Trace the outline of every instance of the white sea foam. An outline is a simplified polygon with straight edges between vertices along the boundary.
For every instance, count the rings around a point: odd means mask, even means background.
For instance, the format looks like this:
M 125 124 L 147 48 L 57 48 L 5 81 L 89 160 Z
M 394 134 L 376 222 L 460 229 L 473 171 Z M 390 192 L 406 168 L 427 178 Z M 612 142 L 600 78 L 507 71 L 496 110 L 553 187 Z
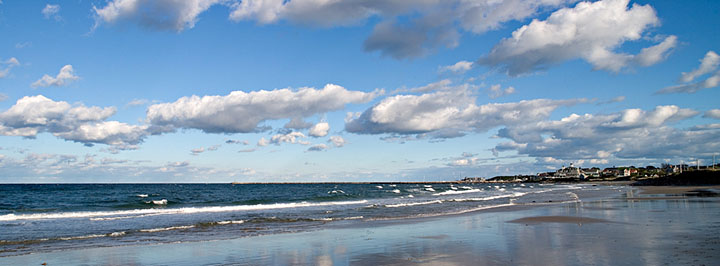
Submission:
M 483 190 L 479 189 L 473 189 L 469 190 L 450 190 L 438 193 L 433 194 L 433 195 L 438 196 L 447 195 L 460 194 L 471 193 L 480 192 Z
M 411 195 L 406 196 L 409 198 L 414 198 L 414 196 L 410 194 Z
M 395 189 L 391 191 L 394 193 L 400 194 L 402 192 L 398 189 Z
M 420 205 L 437 204 L 444 202 L 440 200 L 435 200 L 433 201 L 420 202 L 402 203 L 394 204 L 384 205 L 385 207 L 392 208 L 401 207 L 416 206 Z
M 66 237 L 60 237 L 56 239 L 59 240 L 75 240 L 86 239 L 104 237 L 111 235 L 109 234 L 105 235 L 99 234 L 93 234 L 91 235 L 78 236 Z M 39 239 L 42 241 L 51 240 L 46 238 L 44 239 Z
M 148 194 L 139 194 L 135 196 L 142 198 L 147 198 L 148 196 Z
M 383 189 L 383 187 L 378 185 L 377 187 L 376 185 L 376 188 L 381 189 Z
M 431 187 L 426 187 L 425 189 L 426 191 L 435 192 L 435 191 L 436 190 Z
M 244 220 L 231 220 L 229 221 L 220 221 L 215 223 L 219 225 L 234 224 L 241 224 L 245 222 Z
M 159 200 L 151 200 L 152 204 L 159 205 L 167 205 L 167 199 L 163 199 Z
M 109 234 L 108 236 L 113 237 L 118 237 L 122 236 L 126 234 L 126 232 L 122 231 L 118 232 L 114 232 Z
M 424 185 L 425 188 L 430 188 L 433 186 L 431 185 Z
M 517 192 L 516 193 L 501 195 L 492 196 L 477 198 L 467 198 L 453 199 L 452 201 L 460 202 L 465 201 L 484 201 L 498 199 L 502 198 L 506 198 L 519 197 L 527 194 L 529 193 Z
M 47 213 L 25 214 L 16 215 L 12 214 L 0 215 L 0 221 L 32 220 L 41 219 L 85 218 L 96 217 L 106 217 L 110 218 L 133 215 L 135 216 L 151 214 L 183 214 L 206 213 L 222 212 L 245 211 L 280 209 L 307 207 L 327 206 L 346 205 L 350 205 L 367 203 L 367 200 L 360 200 L 358 201 L 343 201 L 321 202 L 302 202 L 252 205 L 221 206 L 203 207 L 169 208 L 140 209 L 117 211 L 72 212 Z
M 468 190 L 474 189 L 472 187 L 468 186 L 461 186 L 461 188 Z
M 188 229 L 196 227 L 193 225 L 188 225 L 186 226 L 174 226 L 161 228 L 143 229 L 137 231 L 144 232 L 156 232 L 173 230 Z

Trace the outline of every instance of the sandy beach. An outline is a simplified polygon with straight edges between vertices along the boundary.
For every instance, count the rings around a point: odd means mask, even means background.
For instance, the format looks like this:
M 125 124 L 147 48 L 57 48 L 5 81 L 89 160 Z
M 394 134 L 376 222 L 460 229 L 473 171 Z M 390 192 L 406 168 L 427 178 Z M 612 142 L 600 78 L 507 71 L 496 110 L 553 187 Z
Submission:
M 620 191 L 614 196 L 600 198 L 579 194 L 580 201 L 571 203 L 545 203 L 517 205 L 457 215 L 429 218 L 343 223 L 337 223 L 321 230 L 260 236 L 226 240 L 81 249 L 32 254 L 0 258 L 0 264 L 12 265 L 159 265 L 463 265 L 717 265 L 720 261 L 720 207 L 718 197 L 667 196 L 653 193 L 670 191 L 657 188 L 635 188 Z M 673 192 L 682 188 L 668 188 Z M 717 187 L 702 187 L 711 190 Z

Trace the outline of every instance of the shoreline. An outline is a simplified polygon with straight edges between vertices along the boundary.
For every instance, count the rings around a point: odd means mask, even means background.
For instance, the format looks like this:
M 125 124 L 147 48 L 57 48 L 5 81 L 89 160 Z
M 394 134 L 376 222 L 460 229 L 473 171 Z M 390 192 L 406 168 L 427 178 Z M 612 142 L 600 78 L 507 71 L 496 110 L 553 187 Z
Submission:
M 720 260 L 720 256 L 709 252 L 720 247 L 717 242 L 709 242 L 703 235 L 720 234 L 720 228 L 713 222 L 720 218 L 715 211 L 720 204 L 717 198 L 703 198 L 688 196 L 681 198 L 662 198 L 655 190 L 629 186 L 619 193 L 598 198 L 581 194 L 579 202 L 504 206 L 480 211 L 439 216 L 402 219 L 331 223 L 326 227 L 313 230 L 217 240 L 60 250 L 5 257 L 0 257 L 0 262 L 19 265 L 104 264 L 116 265 L 121 264 L 153 265 L 172 264 L 188 265 L 203 264 L 305 264 L 328 265 L 426 264 L 447 263 L 493 265 L 526 263 L 535 264 L 593 264 L 619 264 L 652 264 L 654 256 L 687 264 L 712 263 Z M 592 240 L 590 245 L 603 246 L 601 250 L 613 250 L 605 257 L 579 258 L 572 254 L 579 252 L 587 255 L 598 250 L 564 245 L 565 250 L 541 246 L 555 242 L 557 238 L 570 243 Z M 699 241 L 709 245 L 689 245 L 700 250 L 703 256 L 696 258 L 684 253 L 672 253 L 679 247 L 678 241 L 690 242 Z M 636 256 L 620 261 L 614 260 L 615 254 L 627 254 L 628 250 L 640 251 L 653 256 Z M 690 239 L 665 232 L 671 229 L 689 233 Z M 646 248 L 647 239 L 663 244 Z M 683 221 L 701 221 L 694 225 L 683 225 Z M 661 220 L 675 221 L 671 227 Z M 533 250 L 528 249 L 526 245 L 537 245 Z M 498 248 L 496 241 L 507 244 Z M 618 245 L 619 239 L 629 243 Z M 707 189 L 719 188 L 702 186 Z M 696 190 L 698 187 L 684 189 Z

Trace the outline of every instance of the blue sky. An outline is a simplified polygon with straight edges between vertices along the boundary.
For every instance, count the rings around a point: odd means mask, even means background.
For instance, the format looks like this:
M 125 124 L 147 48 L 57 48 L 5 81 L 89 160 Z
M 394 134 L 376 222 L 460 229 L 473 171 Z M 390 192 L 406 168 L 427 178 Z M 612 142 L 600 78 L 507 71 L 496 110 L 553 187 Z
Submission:
M 529 174 L 555 169 L 570 163 L 584 166 L 643 165 L 696 160 L 709 164 L 720 151 L 719 66 L 720 4 L 716 1 L 643 1 L 609 0 L 585 2 L 561 0 L 506 1 L 422 1 L 206 0 L 22 1 L 2 0 L 0 10 L 0 182 L 96 182 L 365 181 L 454 180 L 469 176 Z

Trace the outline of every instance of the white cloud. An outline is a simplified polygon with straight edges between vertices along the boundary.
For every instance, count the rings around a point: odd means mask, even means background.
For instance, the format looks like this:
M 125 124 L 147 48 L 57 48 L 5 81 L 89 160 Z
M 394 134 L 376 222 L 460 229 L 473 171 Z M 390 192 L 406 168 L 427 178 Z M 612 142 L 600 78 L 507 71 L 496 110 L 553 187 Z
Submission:
M 204 147 L 200 147 L 200 148 L 191 149 L 191 155 L 199 155 L 199 154 L 204 152 L 205 151 Z
M 307 151 L 323 151 L 328 149 L 328 146 L 325 144 L 316 144 L 318 145 L 314 145 L 310 147 L 309 147 Z
M 720 71 L 715 72 L 706 79 L 692 83 L 690 83 L 698 77 L 716 71 L 720 65 L 720 56 L 713 51 L 708 51 L 702 60 L 700 60 L 701 64 L 698 68 L 690 72 L 684 72 L 681 74 L 680 81 L 686 84 L 670 86 L 657 91 L 658 94 L 677 93 L 694 93 L 700 90 L 704 89 L 717 87 L 720 83 Z
M 0 102 L 4 101 L 8 99 L 8 96 L 6 94 L 2 93 L 0 93 Z
M 704 58 L 700 60 L 701 63 L 699 67 L 689 72 L 682 72 L 680 80 L 685 83 L 692 82 L 696 78 L 703 75 L 710 73 L 716 70 L 720 64 L 720 56 L 713 51 L 708 51 L 704 57 Z
M 11 57 L 11 58 L 4 61 L 0 61 L 0 66 L 5 66 L 4 68 L 0 68 L 0 78 L 3 78 L 7 76 L 12 68 L 20 64 L 18 60 L 14 57 Z
M 376 97 L 380 92 L 376 91 L 368 93 L 359 91 L 350 91 L 338 85 L 329 84 L 320 90 L 305 87 L 297 90 L 286 89 L 253 91 L 248 93 L 241 91 L 234 91 L 225 96 L 200 96 L 183 97 L 172 103 L 155 104 L 148 107 L 147 118 L 152 125 L 163 131 L 169 131 L 178 128 L 187 128 L 198 129 L 210 133 L 243 133 L 261 131 L 259 124 L 264 121 L 299 117 L 307 117 L 317 114 L 343 109 L 346 104 L 353 103 L 364 103 Z
M 233 21 L 251 20 L 261 24 L 275 23 L 284 20 L 295 24 L 324 27 L 363 25 L 373 17 L 377 17 L 380 21 L 366 40 L 364 47 L 366 51 L 378 51 L 382 54 L 400 59 L 424 56 L 443 46 L 453 48 L 458 45 L 460 38 L 460 29 L 480 35 L 486 31 L 500 28 L 503 23 L 514 20 L 519 21 L 536 14 L 541 9 L 562 6 L 575 0 L 510 0 L 506 1 L 484 0 L 478 1 L 456 0 L 422 0 L 416 1 L 394 0 L 379 1 L 375 0 L 337 1 L 299 0 L 288 1 L 280 0 L 245 0 L 241 1 L 211 0 L 112 0 L 102 7 L 94 7 L 95 28 L 102 24 L 134 23 L 152 29 L 181 31 L 195 27 L 200 15 L 216 4 L 230 8 L 229 19 Z
M 270 139 L 270 143 L 277 145 L 280 145 L 281 143 L 300 144 L 304 145 L 308 145 L 311 143 L 309 142 L 301 139 L 305 139 L 306 137 L 303 133 L 299 132 L 290 132 L 286 134 L 279 134 L 273 135 Z
M 44 76 L 30 85 L 34 88 L 41 87 L 57 86 L 57 87 L 66 85 L 71 82 L 80 78 L 74 75 L 74 71 L 72 65 L 64 65 L 60 70 L 60 71 L 56 77 L 52 77 L 46 74 Z
M 206 147 L 208 148 L 203 147 L 192 149 L 191 150 L 191 155 L 195 155 L 195 156 L 206 151 L 215 151 L 219 149 L 221 145 L 212 145 L 214 146 Z
M 629 0 L 602 0 L 595 2 L 581 2 L 572 8 L 564 8 L 554 12 L 545 20 L 534 20 L 529 24 L 523 26 L 513 32 L 512 37 L 504 39 L 493 48 L 489 55 L 480 59 L 479 63 L 500 68 L 512 76 L 546 68 L 551 65 L 565 61 L 580 58 L 592 64 L 595 69 L 617 72 L 631 64 L 644 66 L 653 64 L 664 58 L 676 42 L 676 36 L 669 36 L 661 43 L 653 47 L 643 49 L 639 55 L 634 55 L 616 52 L 617 48 L 625 42 L 640 39 L 648 28 L 660 24 L 652 6 L 635 4 L 628 8 Z
M 326 122 L 320 122 L 311 127 L 308 134 L 313 137 L 323 137 L 327 135 L 330 128 L 329 124 Z
M 504 89 L 502 89 L 500 84 L 496 84 L 488 88 L 488 93 L 490 98 L 493 99 L 503 96 L 515 93 L 515 88 L 511 86 Z
M 163 30 L 172 30 L 180 32 L 186 29 L 193 28 L 198 19 L 198 16 L 215 4 L 224 2 L 220 0 L 186 0 L 182 1 L 170 0 L 114 0 L 108 2 L 106 6 L 99 8 L 94 6 L 93 9 L 95 13 L 95 28 L 102 23 L 114 24 L 122 22 L 129 22 L 136 23 L 142 26 L 154 29 Z
M 720 137 L 720 129 L 698 131 L 675 129 L 671 124 L 696 116 L 698 111 L 671 106 L 657 106 L 654 110 L 627 109 L 617 113 L 596 115 L 589 114 L 581 115 L 573 114 L 559 120 L 540 121 L 521 125 L 512 125 L 500 130 L 497 136 L 512 140 L 495 146 L 499 151 L 514 150 L 520 154 L 538 158 L 549 157 L 566 160 L 622 158 L 664 158 L 705 155 L 720 149 L 720 144 L 712 140 Z
M 693 83 L 679 85 L 667 87 L 657 91 L 657 94 L 680 93 L 694 93 L 703 89 L 714 88 L 720 85 L 720 70 L 711 76 L 704 80 Z
M 448 165 L 453 166 L 468 166 L 477 164 L 478 160 L 478 158 L 465 158 L 463 159 L 458 159 L 453 161 Z
M 677 37 L 672 35 L 665 38 L 665 40 L 658 44 L 654 46 L 648 47 L 641 49 L 640 53 L 634 58 L 636 63 L 641 66 L 648 66 L 653 65 L 664 60 L 668 56 L 670 52 L 677 44 Z
M 115 121 L 104 121 L 115 113 L 117 108 L 111 107 L 102 108 L 98 107 L 87 107 L 83 105 L 72 105 L 63 101 L 54 101 L 41 95 L 27 96 L 20 99 L 14 105 L 4 112 L 0 113 L 0 135 L 34 137 L 39 133 L 48 132 L 65 140 L 77 142 L 90 146 L 94 144 L 105 144 L 113 146 L 117 149 L 134 149 L 147 135 L 146 126 L 129 125 Z
M 474 63 L 473 62 L 465 61 L 460 61 L 452 65 L 444 66 L 443 66 L 439 68 L 439 72 L 451 72 L 459 74 L 465 73 L 466 72 L 472 68 Z
M 577 104 L 586 101 L 582 99 L 564 100 L 556 100 L 540 99 L 510 103 L 492 103 L 479 106 L 475 104 L 476 100 L 471 91 L 461 85 L 452 90 L 447 90 L 419 95 L 399 95 L 387 98 L 363 112 L 359 117 L 350 119 L 346 124 L 346 130 L 353 133 L 368 134 L 428 134 L 433 137 L 442 138 L 459 137 L 470 131 L 483 132 L 498 126 L 528 123 L 547 118 L 555 109 L 561 106 Z
M 720 119 L 720 109 L 714 109 L 706 111 L 704 115 L 702 116 L 704 117 L 718 119 Z
M 62 18 L 59 16 L 60 6 L 58 5 L 45 4 L 47 5 L 42 9 L 41 14 L 46 18 L 44 19 L 48 19 L 52 18 L 59 21 Z
M 328 142 L 332 143 L 335 147 L 343 147 L 346 143 L 345 139 L 340 136 L 331 136 L 328 141 Z
M 268 140 L 263 137 L 262 136 L 260 140 L 258 140 L 257 145 L 259 147 L 263 147 L 268 145 L 269 144 Z
M 385 19 L 374 27 L 373 33 L 364 43 L 365 51 L 378 51 L 382 54 L 400 59 L 424 56 L 443 46 L 452 48 L 458 45 L 460 35 L 459 28 L 478 34 L 500 27 L 502 23 L 513 20 L 521 20 L 533 15 L 541 8 L 564 5 L 567 0 L 481 1 L 449 0 L 445 1 L 431 0 L 411 1 L 397 0 L 381 1 L 369 0 L 347 1 L 327 1 L 305 0 L 284 1 L 280 0 L 246 0 L 232 5 L 231 20 L 254 20 L 262 24 L 272 23 L 283 20 L 301 24 L 325 27 L 356 25 L 373 16 Z M 406 15 L 410 19 L 403 19 Z

